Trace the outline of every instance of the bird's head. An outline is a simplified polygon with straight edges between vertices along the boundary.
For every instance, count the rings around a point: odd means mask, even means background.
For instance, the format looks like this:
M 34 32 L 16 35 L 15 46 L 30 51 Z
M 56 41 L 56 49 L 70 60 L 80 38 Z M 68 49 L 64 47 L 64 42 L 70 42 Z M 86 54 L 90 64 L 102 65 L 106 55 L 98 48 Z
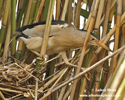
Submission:
M 109 51 L 111 51 L 107 46 L 100 42 L 98 38 L 92 33 L 90 35 L 89 45 L 94 45 L 99 46 Z

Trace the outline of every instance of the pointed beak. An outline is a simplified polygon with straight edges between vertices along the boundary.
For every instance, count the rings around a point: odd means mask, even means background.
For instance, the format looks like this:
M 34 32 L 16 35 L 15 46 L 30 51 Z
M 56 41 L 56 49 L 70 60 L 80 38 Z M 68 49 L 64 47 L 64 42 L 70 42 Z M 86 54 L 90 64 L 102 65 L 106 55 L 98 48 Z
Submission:
M 111 51 L 107 46 L 103 44 L 99 41 L 97 40 L 92 40 L 93 43 L 109 51 Z

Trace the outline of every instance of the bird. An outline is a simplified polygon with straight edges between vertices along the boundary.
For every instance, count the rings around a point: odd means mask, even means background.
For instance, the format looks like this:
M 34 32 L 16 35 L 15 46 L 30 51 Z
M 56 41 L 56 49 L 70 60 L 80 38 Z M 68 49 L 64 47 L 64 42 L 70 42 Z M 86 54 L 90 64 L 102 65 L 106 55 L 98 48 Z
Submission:
M 72 66 L 77 67 L 77 65 L 71 64 L 68 60 L 67 56 L 66 55 L 66 50 L 69 49 L 79 48 L 83 46 L 84 42 L 87 32 L 87 30 L 82 30 L 78 29 L 72 24 L 66 21 L 56 20 L 52 20 L 51 25 L 50 31 L 46 53 L 47 55 L 51 55 L 56 53 L 60 55 L 58 56 L 62 56 L 62 58 L 66 64 Z M 31 50 L 31 51 L 39 56 L 40 51 L 42 44 L 42 43 L 46 21 L 43 21 L 32 24 L 23 26 L 20 28 L 16 29 L 16 39 L 20 41 L 21 39 L 26 45 L 27 49 Z M 106 45 L 102 44 L 96 36 L 91 32 L 90 35 L 87 46 L 88 45 L 93 45 L 100 46 L 107 50 L 110 50 Z

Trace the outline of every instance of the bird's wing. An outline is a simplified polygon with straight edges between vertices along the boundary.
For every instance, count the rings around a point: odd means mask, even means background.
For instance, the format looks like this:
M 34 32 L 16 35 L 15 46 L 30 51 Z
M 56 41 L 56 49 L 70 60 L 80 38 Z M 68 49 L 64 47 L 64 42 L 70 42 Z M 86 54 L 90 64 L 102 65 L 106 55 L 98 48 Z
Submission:
M 35 23 L 30 25 L 26 25 L 16 30 L 18 32 L 20 32 L 24 34 L 29 36 L 30 37 L 43 37 L 43 35 L 45 27 L 46 21 L 42 21 L 42 22 Z M 65 21 L 53 20 L 51 24 L 50 35 L 50 37 L 54 35 L 55 33 L 56 35 L 56 32 L 60 31 L 60 30 L 65 28 L 69 26 L 70 24 L 71 26 L 71 24 Z

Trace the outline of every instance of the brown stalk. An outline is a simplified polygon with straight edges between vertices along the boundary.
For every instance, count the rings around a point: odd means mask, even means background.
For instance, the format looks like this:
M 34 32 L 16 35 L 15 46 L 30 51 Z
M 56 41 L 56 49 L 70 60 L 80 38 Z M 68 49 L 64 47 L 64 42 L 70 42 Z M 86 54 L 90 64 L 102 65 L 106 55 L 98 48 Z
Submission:
M 111 7 L 110 9 L 110 14 L 109 14 L 109 21 L 111 23 L 112 22 L 112 17 L 113 17 L 114 13 L 116 11 L 116 2 L 114 1 L 112 4 L 113 5 L 113 3 L 114 3 L 114 6 Z M 115 2 L 115 3 L 114 2 Z
M 13 100 L 14 98 L 18 98 L 17 97 L 22 95 L 23 94 L 19 94 L 17 95 L 12 97 L 7 100 Z
M 124 45 L 125 43 L 125 21 L 123 21 L 124 23 L 122 26 L 121 34 L 120 47 Z M 122 4 L 123 8 L 122 11 L 124 14 L 125 10 L 125 0 L 123 0 Z
M 1 85 L 5 87 L 16 89 L 22 91 L 35 91 L 33 89 L 29 89 L 21 87 L 16 87 L 9 84 L 1 83 L 0 84 Z
M 64 4 L 62 13 L 61 20 L 65 20 L 65 17 L 68 6 L 69 0 L 65 0 L 65 4 Z
M 55 2 L 55 0 L 51 1 L 53 0 L 51 0 L 49 6 L 47 17 L 45 28 L 43 39 L 40 53 L 40 57 L 45 57 L 46 50 L 48 42 L 49 35 L 51 24 L 52 16 Z
M 67 12 L 68 18 L 67 20 L 70 24 L 73 20 L 73 16 L 72 9 L 72 0 L 69 0 L 68 8 L 68 12 L 67 10 L 68 14 Z M 80 7 L 80 9 L 81 9 L 81 8 Z
M 79 74 L 82 64 L 83 60 L 84 60 L 85 52 L 87 48 L 87 44 L 89 39 L 90 33 L 91 32 L 92 32 L 94 26 L 96 13 L 99 1 L 99 0 L 98 0 L 94 2 L 93 0 L 93 5 L 96 4 L 92 12 L 92 14 L 91 21 L 89 22 L 91 22 L 87 31 L 87 32 L 83 46 L 80 58 L 77 70 L 76 71 L 75 75 Z M 76 88 L 78 81 L 79 80 L 75 80 L 73 83 L 73 86 L 72 91 L 70 96 L 70 100 L 73 100 Z
M 89 26 L 92 14 L 90 13 L 92 12 L 90 12 L 87 22 L 85 26 L 84 30 L 87 30 Z
M 103 28 L 102 39 L 105 35 L 106 36 L 108 24 L 108 22 L 110 11 L 111 4 L 111 0 L 108 0 L 106 6 L 107 4 L 105 16 L 103 24 Z
M 115 43 L 114 47 L 114 51 L 116 51 L 118 49 L 119 39 L 119 34 L 121 33 L 119 33 L 121 22 L 122 8 L 122 0 L 117 0 L 117 15 L 116 28 L 115 37 L 115 41 L 114 45 Z M 117 55 L 113 57 L 113 74 L 115 70 L 117 65 L 117 58 L 118 60 L 117 56 Z
M 75 23 L 74 21 L 75 28 L 76 26 L 79 30 L 80 17 L 81 7 L 81 0 L 78 0 L 77 5 L 76 12 Z
M 60 0 L 56 0 L 56 20 L 59 20 L 60 10 L 60 3 L 61 1 Z
M 21 91 L 14 90 L 6 88 L 1 88 L 0 86 L 0 90 L 3 90 L 4 91 L 16 93 L 23 94 L 23 92 Z
M 39 22 L 40 16 L 43 10 L 43 5 L 44 7 L 45 0 L 41 0 L 39 8 L 37 14 L 36 18 L 34 22 L 34 23 Z
M 37 96 L 38 92 L 37 94 L 38 86 L 38 79 L 36 79 L 36 83 L 35 90 L 35 100 L 37 100 Z
M 2 100 L 6 100 L 6 99 L 0 90 L 0 96 Z
M 103 10 L 105 0 L 101 0 L 101 3 L 100 1 L 99 6 L 97 16 L 94 28 L 98 30 L 100 25 L 100 22 Z
M 110 10 L 112 10 L 115 6 L 116 0 L 115 0 L 111 6 Z M 104 14 L 103 17 L 101 19 L 100 26 L 104 20 L 105 16 Z M 113 11 L 113 13 L 114 13 L 114 12 Z M 110 21 L 110 20 L 109 19 L 109 21 Z
M 20 0 L 19 3 L 18 7 L 18 11 L 21 11 L 23 6 L 24 0 Z

